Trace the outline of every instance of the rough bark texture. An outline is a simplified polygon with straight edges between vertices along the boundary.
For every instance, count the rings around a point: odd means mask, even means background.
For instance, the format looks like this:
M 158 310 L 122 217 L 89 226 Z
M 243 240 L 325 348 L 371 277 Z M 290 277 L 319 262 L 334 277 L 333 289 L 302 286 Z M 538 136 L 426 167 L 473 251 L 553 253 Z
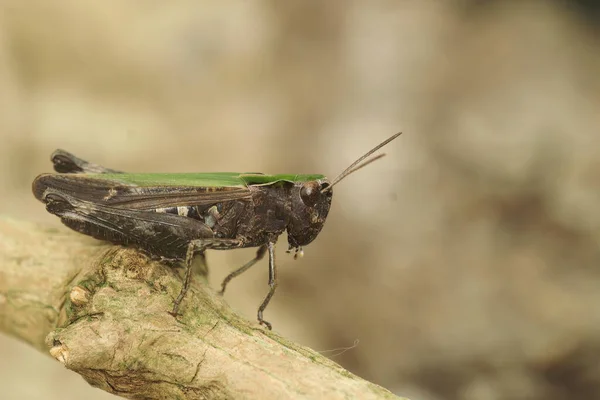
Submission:
M 397 398 L 385 389 L 357 377 L 313 350 L 293 343 L 237 316 L 199 275 L 181 306 L 181 314 L 177 319 L 167 313 L 182 284 L 178 271 L 162 263 L 151 260 L 135 250 L 106 245 L 69 231 L 0 218 L 0 330 L 27 342 L 43 352 L 50 354 L 67 367 L 81 375 L 92 385 L 126 398 L 145 399 L 252 399 L 285 398 L 368 399 Z

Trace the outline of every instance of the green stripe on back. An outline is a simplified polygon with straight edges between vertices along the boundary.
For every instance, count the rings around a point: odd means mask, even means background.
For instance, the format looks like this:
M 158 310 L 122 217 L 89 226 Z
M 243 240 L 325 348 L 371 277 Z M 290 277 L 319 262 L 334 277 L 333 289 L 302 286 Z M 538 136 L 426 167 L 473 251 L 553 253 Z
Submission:
M 86 174 L 87 177 L 118 182 L 128 185 L 134 185 L 143 187 L 160 186 L 182 186 L 205 187 L 245 187 L 249 185 L 260 184 L 267 184 L 281 181 L 296 182 L 323 179 L 324 175 L 297 175 L 289 174 L 267 175 L 252 173 L 251 174 L 227 172 L 219 172 L 215 173 L 126 173 L 104 174 Z
M 240 174 L 241 179 L 243 179 L 246 183 L 250 185 L 255 184 L 264 184 L 273 183 L 281 181 L 294 182 L 303 182 L 316 180 L 325 178 L 325 175 L 319 175 L 315 174 L 311 175 L 301 174 L 282 174 L 274 175 L 252 174 Z

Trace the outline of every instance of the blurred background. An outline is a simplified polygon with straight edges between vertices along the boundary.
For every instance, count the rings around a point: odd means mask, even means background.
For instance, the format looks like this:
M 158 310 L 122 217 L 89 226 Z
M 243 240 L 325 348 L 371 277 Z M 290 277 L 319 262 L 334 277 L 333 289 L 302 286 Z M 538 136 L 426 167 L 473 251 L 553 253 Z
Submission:
M 337 185 L 326 227 L 299 262 L 285 254 L 286 239 L 279 248 L 280 287 L 265 315 L 279 333 L 326 354 L 356 374 L 414 400 L 600 399 L 600 140 L 600 5 L 591 1 L 320 1 L 312 0 L 232 2 L 90 1 L 0 0 L 0 213 L 18 218 L 60 225 L 33 197 L 29 187 L 36 174 L 52 171 L 48 155 L 58 147 L 111 168 L 139 172 L 260 171 L 268 173 L 324 173 L 332 178 L 365 151 L 397 131 L 405 134 L 385 148 L 388 156 Z M 0 336 L 0 387 L 2 399 L 105 399 L 117 398 L 93 388 L 54 360 L 7 336 Z M 226 299 L 251 321 L 268 287 L 266 262 L 231 283 Z M 254 256 L 254 249 L 207 253 L 215 288 L 226 274 Z

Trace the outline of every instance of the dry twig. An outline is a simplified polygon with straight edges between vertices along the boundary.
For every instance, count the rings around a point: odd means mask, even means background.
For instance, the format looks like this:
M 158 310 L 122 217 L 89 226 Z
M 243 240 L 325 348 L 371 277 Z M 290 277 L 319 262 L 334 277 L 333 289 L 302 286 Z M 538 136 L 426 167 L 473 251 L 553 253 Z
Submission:
M 239 317 L 198 276 L 181 308 L 182 315 L 176 319 L 168 313 L 182 282 L 176 271 L 164 264 L 149 259 L 135 250 L 106 245 L 69 231 L 0 218 L 0 330 L 27 342 L 43 352 L 48 353 L 96 387 L 127 398 L 146 399 L 254 399 L 285 398 L 370 399 L 397 398 L 385 389 L 357 377 L 313 350 L 300 346 Z

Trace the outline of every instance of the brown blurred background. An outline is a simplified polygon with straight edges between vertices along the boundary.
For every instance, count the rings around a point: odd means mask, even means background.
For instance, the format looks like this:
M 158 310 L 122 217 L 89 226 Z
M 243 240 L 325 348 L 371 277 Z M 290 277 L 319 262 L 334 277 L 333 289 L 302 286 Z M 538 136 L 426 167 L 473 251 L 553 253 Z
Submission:
M 279 333 L 321 351 L 356 346 L 344 352 L 324 352 L 350 370 L 413 400 L 600 399 L 600 77 L 599 8 L 594 1 L 295 1 L 214 2 L 1 0 L 0 13 L 0 214 L 59 225 L 30 194 L 30 183 L 37 174 L 50 171 L 49 154 L 58 147 L 109 167 L 137 172 L 248 171 L 337 174 L 364 151 L 399 130 L 406 133 L 386 148 L 388 156 L 337 186 L 328 224 L 301 261 L 293 261 L 279 246 L 280 287 L 265 315 Z M 0 337 L 0 399 L 106 399 L 114 397 L 91 387 L 51 359 L 6 336 Z M 251 320 L 268 287 L 265 262 L 233 282 L 226 297 L 231 304 Z M 255 253 L 253 249 L 208 253 L 213 285 Z

